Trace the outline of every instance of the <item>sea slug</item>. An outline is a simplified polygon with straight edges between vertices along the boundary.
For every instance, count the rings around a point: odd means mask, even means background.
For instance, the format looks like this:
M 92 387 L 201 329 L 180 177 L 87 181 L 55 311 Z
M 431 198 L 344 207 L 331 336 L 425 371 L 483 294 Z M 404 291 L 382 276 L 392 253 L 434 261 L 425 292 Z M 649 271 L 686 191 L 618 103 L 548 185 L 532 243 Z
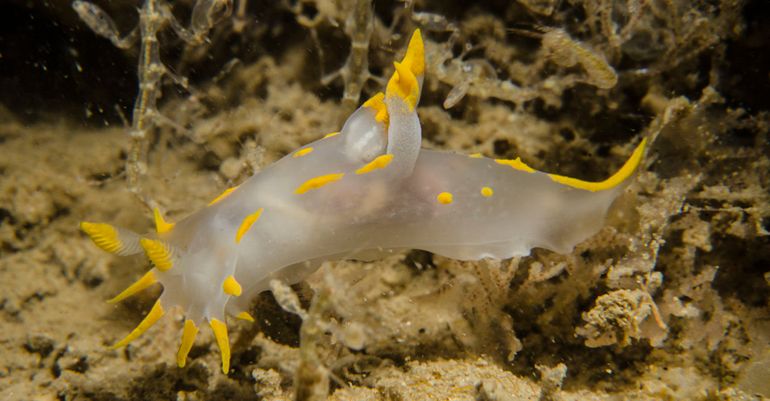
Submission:
M 507 160 L 421 149 L 421 127 L 416 108 L 419 101 L 424 72 L 424 51 L 420 31 L 414 32 L 403 60 L 397 63 L 385 91 L 372 97 L 350 116 L 339 133 L 330 134 L 293 152 L 234 188 L 228 189 L 204 208 L 175 223 L 169 223 L 155 210 L 156 232 L 141 236 L 128 230 L 101 223 L 82 222 L 80 227 L 102 249 L 124 256 L 144 251 L 155 267 L 109 302 L 118 302 L 157 282 L 163 286 L 162 294 L 141 324 L 114 347 L 122 347 L 142 334 L 171 308 L 180 307 L 186 318 L 177 357 L 178 366 L 183 367 L 200 326 L 208 321 L 221 352 L 222 371 L 229 372 L 230 352 L 225 316 L 253 320 L 248 311 L 250 299 L 267 288 L 272 278 L 295 284 L 316 269 L 322 261 L 343 258 L 371 259 L 388 252 L 403 249 L 420 249 L 460 260 L 474 260 L 527 255 L 534 246 L 565 253 L 600 229 L 607 210 L 641 162 L 646 140 L 642 141 L 619 171 L 603 182 L 589 182 L 534 170 L 519 159 Z

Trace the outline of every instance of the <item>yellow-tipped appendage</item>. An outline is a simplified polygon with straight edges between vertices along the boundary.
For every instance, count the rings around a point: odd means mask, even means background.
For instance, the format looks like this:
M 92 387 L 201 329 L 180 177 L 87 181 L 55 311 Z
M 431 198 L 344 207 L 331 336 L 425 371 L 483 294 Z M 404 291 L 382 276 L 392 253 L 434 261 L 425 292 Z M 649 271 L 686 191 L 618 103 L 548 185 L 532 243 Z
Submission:
M 96 246 L 110 253 L 118 253 L 125 248 L 119 237 L 118 230 L 114 227 L 105 223 L 80 222 L 80 229 L 88 235 Z
M 425 66 L 424 51 L 424 45 L 419 28 L 413 34 L 410 40 L 405 57 L 401 62 L 395 62 L 394 65 L 396 70 L 391 77 L 386 87 L 386 97 L 397 96 L 403 99 L 407 104 L 412 112 L 420 96 L 420 86 L 418 80 L 424 73 Z
M 242 293 L 242 288 L 240 284 L 234 277 L 235 276 L 230 275 L 224 280 L 223 285 L 223 291 L 227 294 L 233 296 L 240 296 Z
M 358 175 L 365 174 L 375 170 L 382 169 L 386 167 L 390 164 L 393 159 L 393 154 L 385 154 L 377 157 L 373 160 L 367 164 L 360 168 L 354 172 Z
M 198 329 L 195 324 L 192 320 L 187 319 L 185 322 L 183 331 L 181 344 L 177 354 L 177 365 L 181 368 L 185 367 L 187 357 L 194 343 L 195 338 L 199 330 Z
M 150 311 L 134 330 L 123 339 L 111 347 L 114 349 L 120 348 L 125 346 L 140 336 L 156 323 L 165 313 L 161 304 L 160 300 L 157 300 Z
M 174 228 L 174 223 L 169 223 L 164 219 L 162 214 L 158 208 L 153 209 L 154 220 L 156 227 L 157 233 L 161 234 L 166 233 L 170 231 Z
M 553 181 L 575 188 L 594 192 L 613 188 L 624 182 L 634 173 L 641 162 L 644 152 L 646 146 L 647 138 L 644 138 L 621 168 L 609 178 L 600 182 L 591 182 L 554 174 L 548 174 Z
M 518 170 L 530 173 L 534 173 L 536 170 L 525 164 L 521 159 L 517 157 L 516 159 L 494 159 L 497 164 L 509 166 L 517 170 Z
M 260 207 L 257 211 L 249 215 L 244 218 L 236 233 L 235 240 L 236 244 L 240 242 L 242 238 L 248 231 L 251 227 L 260 217 L 264 209 Z
M 140 243 L 150 261 L 161 271 L 167 271 L 173 267 L 173 262 L 169 248 L 161 241 L 145 238 L 141 238 Z
M 113 304 L 117 303 L 147 288 L 157 282 L 154 271 L 149 271 L 138 280 L 132 284 L 127 288 L 119 294 L 106 302 Z
M 230 356 L 230 349 L 227 329 L 226 324 L 213 317 L 210 321 L 210 325 L 214 333 L 216 341 L 220 350 L 222 365 L 222 370 L 225 375 L 229 372 Z
M 235 316 L 237 317 L 236 318 L 248 321 L 253 323 L 255 320 L 248 312 L 244 311 Z

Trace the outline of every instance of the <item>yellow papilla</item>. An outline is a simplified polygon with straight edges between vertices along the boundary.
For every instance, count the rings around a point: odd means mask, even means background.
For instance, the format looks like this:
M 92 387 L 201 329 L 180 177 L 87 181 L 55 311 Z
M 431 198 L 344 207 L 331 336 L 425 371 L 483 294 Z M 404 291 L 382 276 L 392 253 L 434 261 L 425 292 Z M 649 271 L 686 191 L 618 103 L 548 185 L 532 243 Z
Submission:
M 574 188 L 586 190 L 594 192 L 613 188 L 621 184 L 633 174 L 641 162 L 648 138 L 644 138 L 621 168 L 609 178 L 600 182 L 591 182 L 554 174 L 549 174 L 549 177 L 554 181 Z
M 195 338 L 199 330 L 198 329 L 193 321 L 188 319 L 189 320 L 185 320 L 181 344 L 177 354 L 177 365 L 181 368 L 185 367 L 187 357 L 194 343 Z
M 222 371 L 225 375 L 229 372 L 230 356 L 230 350 L 228 334 L 226 324 L 214 318 L 210 319 L 210 325 L 214 333 L 216 341 L 220 350 L 222 365 Z
M 160 300 L 157 300 L 150 311 L 147 315 L 132 332 L 123 339 L 111 347 L 114 349 L 120 348 L 125 346 L 140 336 L 156 323 L 165 313 L 161 305 Z
M 174 228 L 174 223 L 169 223 L 164 219 L 162 214 L 158 208 L 154 208 L 153 211 L 156 228 L 157 233 L 162 234 L 170 231 Z
M 134 295 L 139 292 L 147 288 L 157 282 L 154 271 L 149 271 L 142 277 L 119 294 L 106 302 L 114 304 Z

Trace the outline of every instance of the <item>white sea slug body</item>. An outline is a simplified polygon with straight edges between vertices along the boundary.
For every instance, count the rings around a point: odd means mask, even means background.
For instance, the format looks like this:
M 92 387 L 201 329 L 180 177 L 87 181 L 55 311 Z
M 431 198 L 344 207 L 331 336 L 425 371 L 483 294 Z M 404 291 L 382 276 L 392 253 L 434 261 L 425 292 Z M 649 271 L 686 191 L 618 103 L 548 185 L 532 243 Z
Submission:
M 102 223 L 81 223 L 81 227 L 102 249 L 123 255 L 144 251 L 156 267 L 111 301 L 115 303 L 157 282 L 163 285 L 163 293 L 141 324 L 115 347 L 123 346 L 143 333 L 172 307 L 181 307 L 186 317 L 177 363 L 183 367 L 198 329 L 206 320 L 211 325 L 221 351 L 223 372 L 228 372 L 230 352 L 225 321 L 226 315 L 249 319 L 248 302 L 257 294 L 268 289 L 270 279 L 279 279 L 291 284 L 300 281 L 324 260 L 373 256 L 398 249 L 420 249 L 458 259 L 504 258 L 527 254 L 534 246 L 567 253 L 579 242 L 594 234 L 601 226 L 606 211 L 642 159 L 644 139 L 623 167 L 607 181 L 594 183 L 535 171 L 519 160 L 500 160 L 420 149 L 421 129 L 416 110 L 423 78 L 424 58 L 422 39 L 418 30 L 412 37 L 405 58 L 398 64 L 384 95 L 379 92 L 349 117 L 342 130 L 301 148 L 234 188 L 226 191 L 206 207 L 175 224 L 166 223 L 156 210 L 157 233 L 145 237 Z

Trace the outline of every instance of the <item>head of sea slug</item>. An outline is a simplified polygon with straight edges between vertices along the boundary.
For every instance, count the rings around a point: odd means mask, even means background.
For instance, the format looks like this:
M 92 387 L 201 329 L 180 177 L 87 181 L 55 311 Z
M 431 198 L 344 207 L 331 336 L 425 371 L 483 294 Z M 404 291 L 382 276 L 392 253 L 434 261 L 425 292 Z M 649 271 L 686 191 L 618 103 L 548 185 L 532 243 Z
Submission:
M 207 246 L 192 252 L 184 251 L 167 241 L 174 227 L 163 219 L 159 211 L 155 209 L 156 234 L 151 237 L 142 237 L 128 230 L 103 223 L 81 222 L 80 227 L 98 247 L 109 252 L 125 256 L 143 251 L 155 266 L 138 280 L 108 302 L 117 303 L 157 283 L 162 284 L 163 292 L 150 311 L 134 330 L 112 347 L 117 348 L 125 346 L 143 334 L 171 309 L 177 308 L 183 311 L 185 320 L 181 343 L 177 356 L 178 367 L 185 367 L 187 357 L 200 326 L 208 322 L 212 330 L 221 353 L 222 370 L 225 374 L 229 371 L 230 351 L 225 315 L 226 307 L 230 298 L 241 296 L 242 288 L 233 276 L 235 251 L 232 244 L 209 242 Z M 254 321 L 246 310 L 235 312 L 235 317 L 246 320 Z

